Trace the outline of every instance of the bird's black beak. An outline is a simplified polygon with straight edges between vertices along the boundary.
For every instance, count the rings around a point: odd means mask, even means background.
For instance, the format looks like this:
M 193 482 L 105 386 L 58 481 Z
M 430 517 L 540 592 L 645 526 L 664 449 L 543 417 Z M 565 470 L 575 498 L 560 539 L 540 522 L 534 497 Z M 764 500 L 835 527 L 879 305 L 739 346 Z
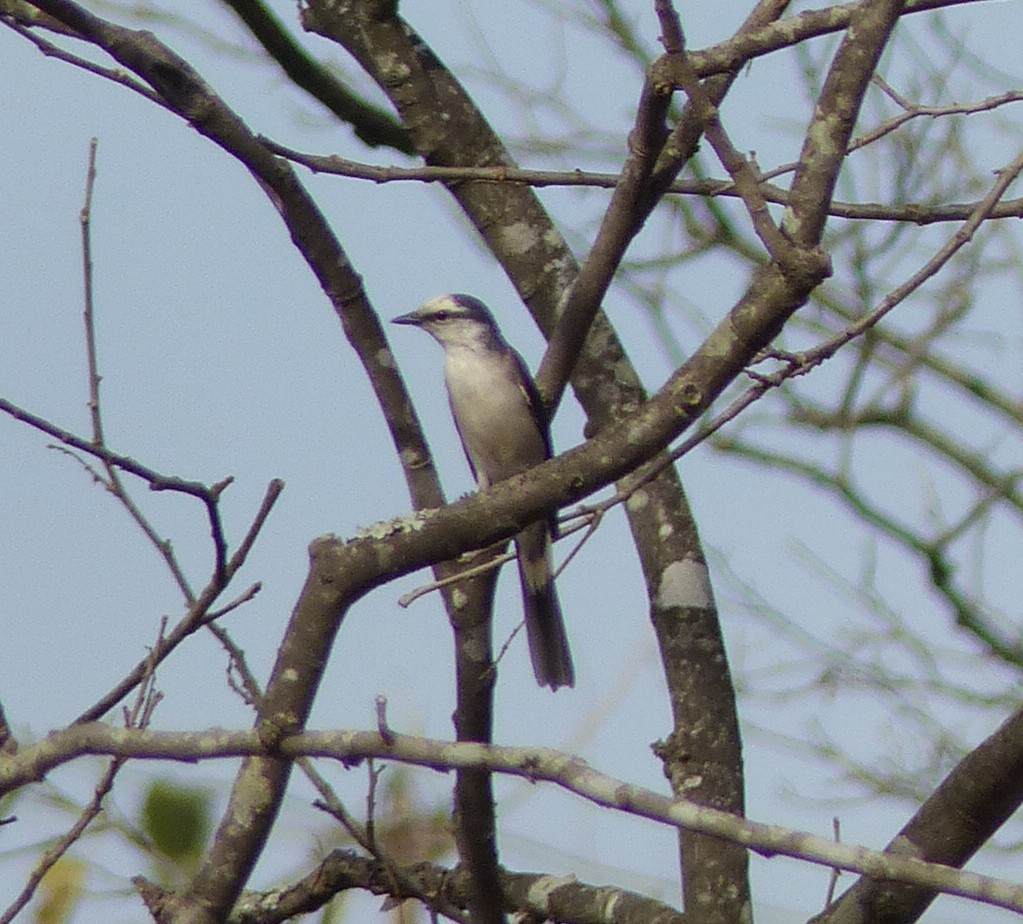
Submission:
M 414 312 L 407 314 L 398 316 L 392 319 L 391 323 L 417 326 L 421 326 L 422 318 Z

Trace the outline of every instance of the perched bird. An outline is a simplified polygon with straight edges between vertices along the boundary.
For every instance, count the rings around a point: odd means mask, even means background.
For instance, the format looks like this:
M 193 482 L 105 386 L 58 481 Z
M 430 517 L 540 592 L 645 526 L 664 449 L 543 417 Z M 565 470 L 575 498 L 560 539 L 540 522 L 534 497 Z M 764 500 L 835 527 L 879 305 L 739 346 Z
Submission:
M 552 456 L 549 428 L 536 387 L 520 355 L 506 342 L 488 308 L 476 298 L 461 293 L 436 297 L 413 312 L 393 319 L 394 323 L 418 326 L 433 336 L 445 350 L 445 378 L 451 411 L 467 458 L 481 490 L 523 472 Z M 574 685 L 574 669 L 553 578 L 551 545 L 554 517 L 531 524 L 515 537 L 524 606 L 525 622 L 531 658 L 538 684 L 555 689 Z

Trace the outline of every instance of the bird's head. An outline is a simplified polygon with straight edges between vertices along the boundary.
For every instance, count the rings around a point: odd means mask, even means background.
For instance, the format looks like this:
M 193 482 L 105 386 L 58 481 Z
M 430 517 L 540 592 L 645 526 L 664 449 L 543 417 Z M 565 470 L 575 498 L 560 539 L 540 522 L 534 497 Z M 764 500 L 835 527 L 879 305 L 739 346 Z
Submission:
M 501 343 L 501 337 L 495 321 L 489 310 L 480 300 L 466 294 L 448 294 L 431 299 L 415 311 L 392 319 L 393 323 L 417 326 L 428 332 L 445 348 L 461 346 L 490 348 Z

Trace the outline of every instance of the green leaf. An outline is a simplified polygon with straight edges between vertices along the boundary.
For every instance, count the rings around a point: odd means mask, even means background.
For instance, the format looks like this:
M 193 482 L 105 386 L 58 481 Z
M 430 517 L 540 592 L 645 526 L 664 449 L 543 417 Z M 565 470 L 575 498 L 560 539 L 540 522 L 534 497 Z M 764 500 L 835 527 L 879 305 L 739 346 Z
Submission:
M 205 843 L 211 826 L 210 795 L 207 790 L 195 787 L 189 787 L 161 780 L 153 782 L 146 794 L 142 809 L 142 826 L 158 850 L 174 862 L 197 858 Z

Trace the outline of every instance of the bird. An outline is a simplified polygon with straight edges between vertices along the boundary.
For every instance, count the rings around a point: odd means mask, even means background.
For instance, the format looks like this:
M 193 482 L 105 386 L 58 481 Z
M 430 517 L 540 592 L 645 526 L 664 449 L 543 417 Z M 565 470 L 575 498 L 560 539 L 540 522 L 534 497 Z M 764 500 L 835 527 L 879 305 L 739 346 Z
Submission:
M 445 350 L 444 376 L 452 415 L 467 459 L 480 490 L 521 473 L 552 457 L 549 424 L 537 388 L 521 356 L 506 342 L 490 310 L 478 298 L 463 294 L 447 294 L 431 299 L 415 311 L 393 318 L 393 323 L 418 327 L 430 334 Z M 555 689 L 574 686 L 575 672 L 563 618 L 553 579 L 552 540 L 557 528 L 554 515 L 529 525 L 515 536 L 527 637 L 533 670 L 539 685 Z

